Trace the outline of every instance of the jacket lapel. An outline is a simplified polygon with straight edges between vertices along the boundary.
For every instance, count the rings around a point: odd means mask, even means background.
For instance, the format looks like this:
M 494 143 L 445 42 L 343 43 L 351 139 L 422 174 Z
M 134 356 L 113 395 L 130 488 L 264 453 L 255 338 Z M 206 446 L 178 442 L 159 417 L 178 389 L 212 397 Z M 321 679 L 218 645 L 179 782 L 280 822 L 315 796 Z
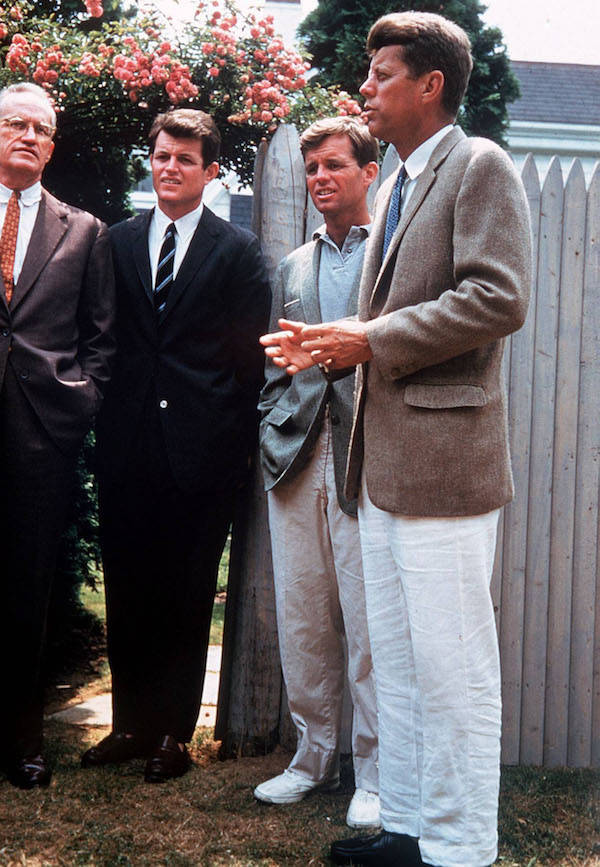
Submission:
M 59 201 L 42 189 L 42 197 L 40 201 L 36 219 L 21 272 L 13 293 L 10 309 L 16 308 L 33 285 L 44 267 L 54 252 L 67 230 L 68 224 L 68 212 Z
M 437 178 L 437 170 L 457 143 L 466 136 L 459 127 L 454 127 L 435 148 L 426 166 L 419 176 L 408 202 L 402 213 L 397 227 L 377 276 L 370 299 L 370 310 L 373 314 L 375 306 L 380 307 L 382 298 L 376 297 L 381 294 L 382 279 L 388 268 L 395 263 L 402 238 L 417 212 L 423 205 L 430 190 Z M 397 171 L 388 182 L 390 184 L 383 203 L 378 213 L 376 231 L 372 240 L 371 249 L 374 255 L 380 254 L 382 247 L 388 208 L 392 190 L 397 176 Z M 371 266 L 374 264 L 371 257 Z
M 312 249 L 307 250 L 304 255 L 302 271 L 300 292 L 305 318 L 307 323 L 320 323 L 322 319 L 319 297 L 319 286 L 318 282 L 319 274 L 321 250 L 321 245 L 316 241 L 312 241 Z
M 162 324 L 174 308 L 192 280 L 196 281 L 196 287 L 202 284 L 203 280 L 200 270 L 203 264 L 217 243 L 219 231 L 216 221 L 211 211 L 204 207 L 201 218 L 195 231 L 171 288 L 165 308 L 159 316 L 159 324 Z
M 132 240 L 132 253 L 134 262 L 145 293 L 153 307 L 154 306 L 152 280 L 151 270 L 148 246 L 148 232 L 153 213 L 151 209 L 147 214 L 143 214 L 132 226 L 134 236 Z

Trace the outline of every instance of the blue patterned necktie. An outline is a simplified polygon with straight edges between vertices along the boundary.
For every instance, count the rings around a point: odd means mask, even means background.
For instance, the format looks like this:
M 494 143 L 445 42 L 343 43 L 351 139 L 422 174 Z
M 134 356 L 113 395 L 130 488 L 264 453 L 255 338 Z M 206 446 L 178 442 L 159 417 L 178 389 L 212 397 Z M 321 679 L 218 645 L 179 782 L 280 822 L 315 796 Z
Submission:
M 386 222 L 383 249 L 382 262 L 385 256 L 399 222 L 402 189 L 407 176 L 406 168 L 402 166 L 393 189 L 388 210 Z
M 163 243 L 160 250 L 154 292 L 154 301 L 156 313 L 160 313 L 164 310 L 173 281 L 173 270 L 175 251 L 175 242 L 176 228 L 174 223 L 170 223 L 165 232 Z

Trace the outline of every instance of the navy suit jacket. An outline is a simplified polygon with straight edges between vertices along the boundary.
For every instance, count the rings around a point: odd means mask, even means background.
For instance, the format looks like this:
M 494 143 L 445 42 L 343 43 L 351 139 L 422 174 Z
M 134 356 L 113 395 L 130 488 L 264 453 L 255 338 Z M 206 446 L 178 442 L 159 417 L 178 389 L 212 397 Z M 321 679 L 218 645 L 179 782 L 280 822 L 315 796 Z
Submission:
M 258 395 L 263 377 L 263 350 L 257 340 L 268 324 L 270 292 L 263 259 L 256 236 L 215 216 L 206 206 L 160 316 L 154 310 L 148 243 L 148 230 L 152 213 L 140 215 L 113 226 L 110 232 L 115 269 L 117 302 L 117 356 L 113 375 L 97 425 L 98 471 L 117 477 L 125 468 L 148 401 L 156 401 L 171 469 L 178 487 L 188 492 L 209 492 L 222 485 L 237 485 L 243 480 L 256 439 Z

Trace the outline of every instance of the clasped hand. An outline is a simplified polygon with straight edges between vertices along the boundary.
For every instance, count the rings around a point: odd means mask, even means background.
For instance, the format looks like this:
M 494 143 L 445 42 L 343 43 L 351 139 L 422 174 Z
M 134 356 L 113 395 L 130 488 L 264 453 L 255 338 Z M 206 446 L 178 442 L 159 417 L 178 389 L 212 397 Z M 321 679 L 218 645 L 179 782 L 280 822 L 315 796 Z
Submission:
M 287 374 L 293 375 L 316 364 L 322 364 L 326 369 L 337 370 L 356 365 L 372 358 L 372 353 L 367 338 L 365 324 L 354 319 L 343 319 L 314 325 L 279 318 L 278 324 L 282 330 L 264 335 L 259 340 L 265 348 L 265 354 L 278 366 L 286 369 Z

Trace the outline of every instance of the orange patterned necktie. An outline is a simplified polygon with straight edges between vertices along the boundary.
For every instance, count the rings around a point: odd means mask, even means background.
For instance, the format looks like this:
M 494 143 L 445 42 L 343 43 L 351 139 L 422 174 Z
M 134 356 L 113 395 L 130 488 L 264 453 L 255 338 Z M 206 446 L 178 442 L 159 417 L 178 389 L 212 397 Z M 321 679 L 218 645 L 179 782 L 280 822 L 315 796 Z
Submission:
M 20 214 L 18 201 L 20 194 L 13 190 L 7 205 L 0 241 L 0 268 L 4 282 L 7 304 L 11 301 L 14 285 L 13 275 Z

